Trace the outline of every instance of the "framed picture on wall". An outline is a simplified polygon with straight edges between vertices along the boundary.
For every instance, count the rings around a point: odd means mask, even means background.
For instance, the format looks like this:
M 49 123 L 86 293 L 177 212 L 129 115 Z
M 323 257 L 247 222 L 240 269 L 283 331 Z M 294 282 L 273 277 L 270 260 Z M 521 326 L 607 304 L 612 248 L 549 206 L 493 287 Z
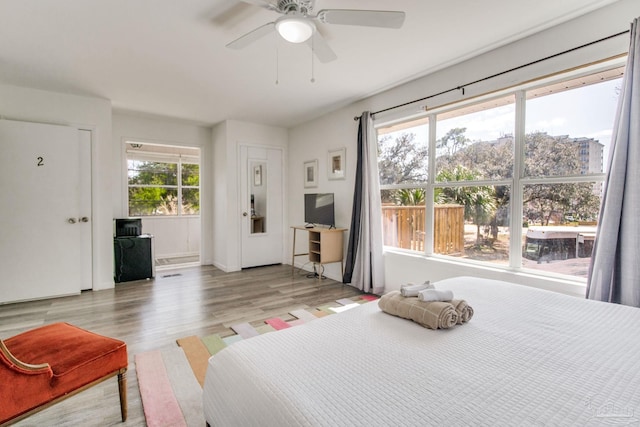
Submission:
M 254 166 L 254 171 L 253 175 L 254 179 L 254 186 L 261 186 L 262 184 L 262 167 L 263 166 L 259 165 L 258 166 Z
M 333 180 L 345 179 L 346 165 L 345 160 L 345 156 L 346 148 L 339 148 L 341 149 L 332 150 L 328 152 L 328 158 L 327 162 L 328 168 L 328 179 Z
M 313 160 L 304 162 L 304 187 L 306 188 L 317 187 L 318 183 L 318 160 L 317 159 Z

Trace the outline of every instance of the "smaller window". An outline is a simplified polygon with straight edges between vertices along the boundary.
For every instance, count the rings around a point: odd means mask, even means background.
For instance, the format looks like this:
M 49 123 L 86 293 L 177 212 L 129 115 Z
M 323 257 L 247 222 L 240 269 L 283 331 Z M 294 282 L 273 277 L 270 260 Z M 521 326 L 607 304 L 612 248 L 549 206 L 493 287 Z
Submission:
M 197 161 L 200 149 L 193 148 L 161 146 L 149 144 L 132 144 L 127 144 L 128 198 L 129 216 L 166 216 L 199 215 L 199 165 Z

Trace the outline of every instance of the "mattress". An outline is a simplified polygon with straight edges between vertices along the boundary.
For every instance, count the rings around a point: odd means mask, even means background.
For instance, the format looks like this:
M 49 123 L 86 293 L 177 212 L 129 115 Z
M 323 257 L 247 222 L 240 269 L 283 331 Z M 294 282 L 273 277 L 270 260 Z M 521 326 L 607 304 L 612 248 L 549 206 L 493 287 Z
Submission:
M 444 330 L 430 330 L 412 322 L 383 313 L 374 302 L 299 326 L 238 342 L 210 358 L 204 386 L 203 400 L 206 419 L 211 426 L 325 426 L 458 425 L 532 425 L 541 426 L 631 424 L 640 422 L 640 309 L 588 300 L 504 282 L 460 276 L 435 283 L 438 289 L 452 289 L 456 298 L 465 299 L 474 309 L 474 316 L 468 323 Z

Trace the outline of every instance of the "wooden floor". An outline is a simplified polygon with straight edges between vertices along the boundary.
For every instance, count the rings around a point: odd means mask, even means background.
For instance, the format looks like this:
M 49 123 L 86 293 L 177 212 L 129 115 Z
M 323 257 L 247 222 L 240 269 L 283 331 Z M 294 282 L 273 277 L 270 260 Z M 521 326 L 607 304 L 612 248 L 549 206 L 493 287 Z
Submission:
M 307 277 L 307 272 L 291 271 L 291 266 L 279 265 L 244 270 L 239 272 L 225 273 L 211 266 L 159 271 L 155 279 L 117 284 L 115 289 L 84 292 L 80 295 L 40 301 L 0 305 L 0 338 L 6 338 L 41 325 L 59 321 L 64 321 L 95 332 L 123 340 L 127 343 L 130 361 L 128 375 L 128 397 L 129 417 L 126 423 L 120 422 L 117 382 L 114 378 L 79 394 L 20 422 L 17 426 L 104 426 L 108 425 L 137 426 L 145 425 L 133 360 L 133 356 L 138 353 L 167 346 L 175 346 L 175 339 L 191 335 L 203 336 L 214 333 L 230 334 L 229 325 L 246 321 L 255 325 L 267 317 L 280 316 L 286 320 L 290 318 L 289 311 L 300 308 L 310 308 L 338 299 L 362 294 L 357 289 L 328 279 L 320 281 Z

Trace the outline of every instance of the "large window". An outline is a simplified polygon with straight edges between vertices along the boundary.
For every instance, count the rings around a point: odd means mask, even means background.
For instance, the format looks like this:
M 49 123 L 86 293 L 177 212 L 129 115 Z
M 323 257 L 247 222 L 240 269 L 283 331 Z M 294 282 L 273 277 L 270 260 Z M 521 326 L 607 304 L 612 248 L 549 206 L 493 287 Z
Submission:
M 128 204 L 130 216 L 171 216 L 198 215 L 200 194 L 199 183 L 199 156 L 198 149 L 189 148 L 156 146 L 148 144 L 127 143 Z
M 379 163 L 385 245 L 408 250 L 529 269 L 586 278 L 598 218 L 605 167 L 623 69 L 615 68 L 584 76 L 559 78 L 552 83 L 529 85 L 483 101 L 436 111 L 418 119 L 378 127 Z

